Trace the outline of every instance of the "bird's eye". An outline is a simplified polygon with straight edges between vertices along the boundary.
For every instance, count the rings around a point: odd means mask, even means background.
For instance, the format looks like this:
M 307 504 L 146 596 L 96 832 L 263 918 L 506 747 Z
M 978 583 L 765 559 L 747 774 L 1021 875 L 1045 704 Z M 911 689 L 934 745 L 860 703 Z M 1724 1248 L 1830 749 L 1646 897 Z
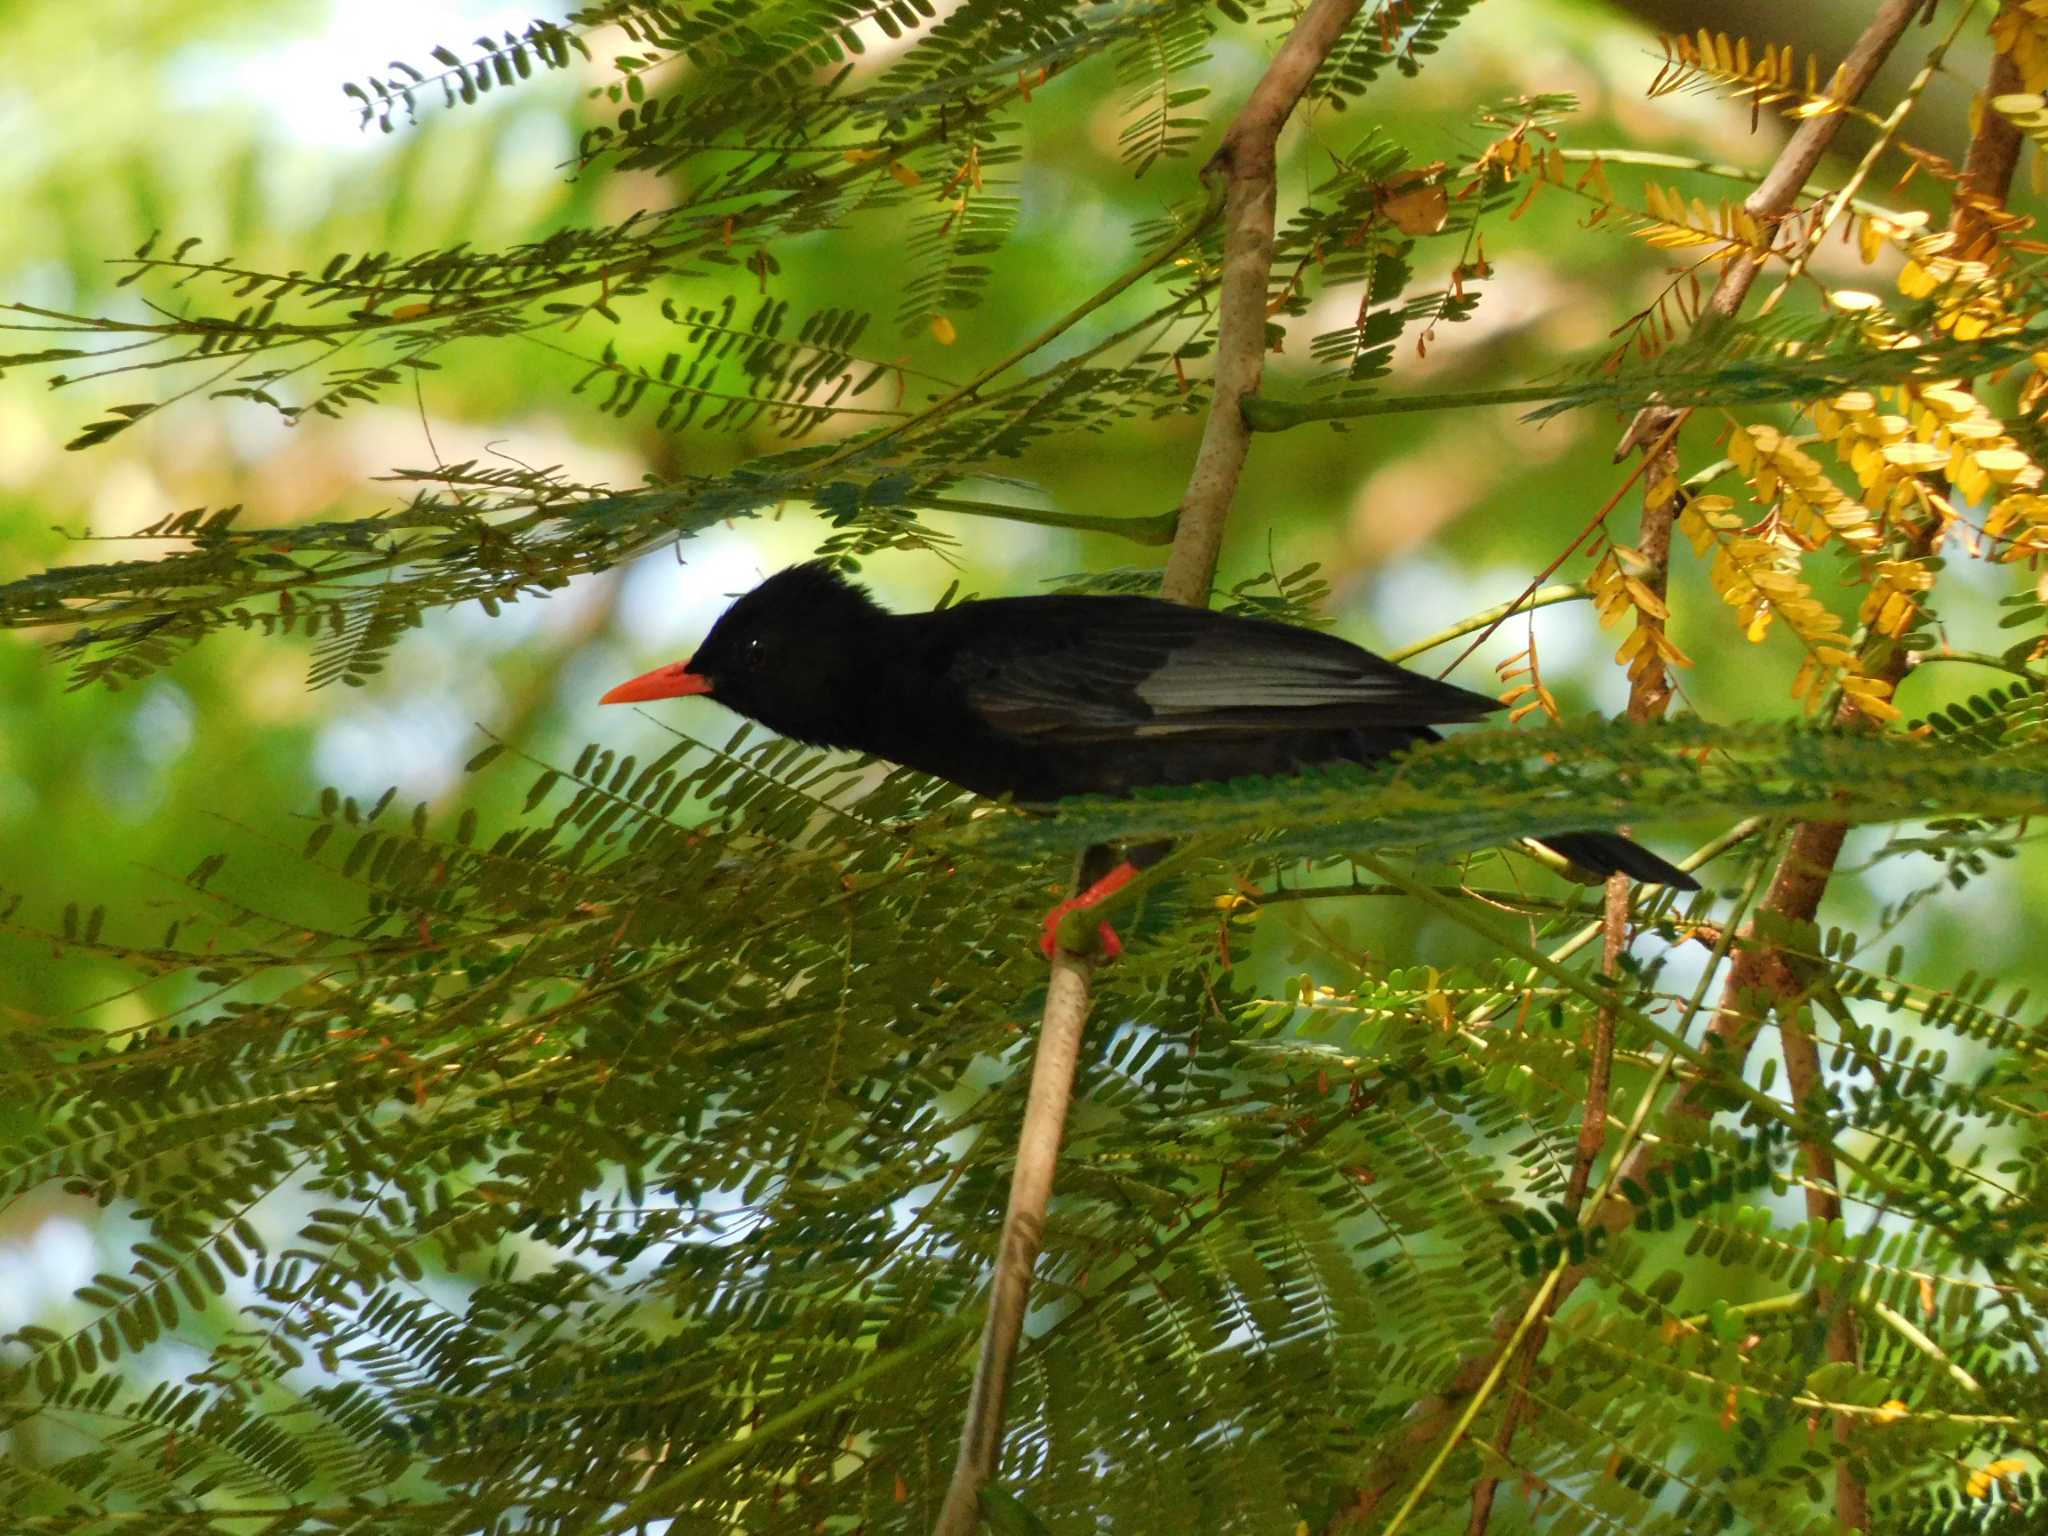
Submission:
M 768 648 L 763 638 L 757 636 L 748 639 L 743 646 L 743 659 L 750 665 L 759 665 L 766 659 Z

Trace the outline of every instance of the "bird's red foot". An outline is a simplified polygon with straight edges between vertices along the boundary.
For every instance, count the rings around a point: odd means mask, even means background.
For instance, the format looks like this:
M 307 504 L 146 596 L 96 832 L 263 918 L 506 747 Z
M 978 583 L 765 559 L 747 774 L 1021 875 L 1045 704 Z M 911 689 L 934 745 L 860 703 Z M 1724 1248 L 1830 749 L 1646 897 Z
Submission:
M 1063 903 L 1049 912 L 1045 919 L 1040 948 L 1050 958 L 1058 942 L 1058 931 L 1061 920 L 1067 913 L 1084 904 L 1076 900 Z M 1101 923 L 1097 929 L 1100 958 L 1107 962 L 1120 958 L 1123 950 L 1119 936 L 1109 923 Z
M 1092 907 L 1109 898 L 1136 877 L 1140 870 L 1127 860 L 1076 896 L 1055 906 L 1043 920 L 1041 950 L 1050 957 L 1057 945 L 1060 924 L 1068 913 Z M 1122 955 L 1122 945 L 1113 928 L 1108 923 L 1098 924 L 1098 936 L 1103 960 L 1114 960 Z

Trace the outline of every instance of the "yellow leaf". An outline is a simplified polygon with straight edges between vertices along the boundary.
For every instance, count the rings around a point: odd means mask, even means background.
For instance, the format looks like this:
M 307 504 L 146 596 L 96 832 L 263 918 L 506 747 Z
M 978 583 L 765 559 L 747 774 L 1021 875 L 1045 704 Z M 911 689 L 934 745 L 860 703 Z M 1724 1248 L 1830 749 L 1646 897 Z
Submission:
M 1690 668 L 1695 665 L 1690 657 L 1668 639 L 1668 635 L 1660 630 L 1652 633 L 1656 652 L 1667 664 L 1682 668 Z
M 2017 1473 L 2027 1470 L 2027 1463 L 2019 1458 L 2005 1457 L 1994 1460 L 1983 1467 L 1971 1472 L 1967 1482 L 1967 1493 L 1969 1497 L 1980 1499 L 1988 1498 L 1992 1487 Z
M 892 161 L 889 167 L 890 175 L 906 188 L 913 188 L 922 184 L 923 178 L 920 173 L 899 161 Z
M 1917 392 L 1921 401 L 1948 416 L 1957 418 L 1969 416 L 1978 407 L 1975 397 L 1967 390 L 1951 382 L 1924 386 Z
M 1890 464 L 1913 473 L 1930 472 L 1946 466 L 1948 459 L 1947 453 L 1928 444 L 1907 441 L 1887 444 L 1882 448 L 1882 456 Z
M 1449 1001 L 1439 986 L 1439 974 L 1436 968 L 1430 966 L 1427 970 L 1427 983 L 1424 996 L 1425 1005 L 1446 1033 L 1452 1032 L 1455 1028 Z
M 957 338 L 957 331 L 953 322 L 945 315 L 936 315 L 931 322 L 931 330 L 934 337 L 940 344 L 948 346 L 953 345 Z
M 1633 577 L 1624 577 L 1625 585 L 1636 607 L 1658 620 L 1668 620 L 1669 612 L 1664 602 L 1643 582 Z
M 1977 465 L 1997 480 L 2009 479 L 2030 466 L 2032 460 L 2018 448 L 1980 449 L 1973 456 Z
M 1908 261 L 1901 271 L 1897 281 L 1901 293 L 1911 298 L 1922 298 L 1934 292 L 1940 285 L 1930 273 L 1917 261 Z
M 1918 612 L 1918 606 L 1903 593 L 1892 592 L 1885 599 L 1873 626 L 1884 634 L 1895 637 L 1903 633 Z

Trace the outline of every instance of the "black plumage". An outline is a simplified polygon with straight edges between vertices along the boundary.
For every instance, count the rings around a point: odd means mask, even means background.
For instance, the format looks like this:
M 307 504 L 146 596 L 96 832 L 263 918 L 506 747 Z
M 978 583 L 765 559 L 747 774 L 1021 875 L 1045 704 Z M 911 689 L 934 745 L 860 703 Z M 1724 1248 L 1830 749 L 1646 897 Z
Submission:
M 1477 720 L 1501 707 L 1494 699 L 1401 668 L 1343 639 L 1295 626 L 1128 596 L 1039 596 L 972 601 L 933 613 L 891 614 L 828 566 L 812 562 L 782 571 L 740 598 L 719 618 L 690 662 L 659 669 L 610 692 L 607 703 L 702 693 L 794 740 L 871 753 L 990 795 L 1038 805 L 1081 794 L 1121 795 L 1136 788 L 1284 774 L 1335 761 L 1372 763 L 1438 736 L 1434 726 Z M 1611 832 L 1545 835 L 1543 843 L 1588 870 L 1694 889 L 1693 879 L 1647 850 Z

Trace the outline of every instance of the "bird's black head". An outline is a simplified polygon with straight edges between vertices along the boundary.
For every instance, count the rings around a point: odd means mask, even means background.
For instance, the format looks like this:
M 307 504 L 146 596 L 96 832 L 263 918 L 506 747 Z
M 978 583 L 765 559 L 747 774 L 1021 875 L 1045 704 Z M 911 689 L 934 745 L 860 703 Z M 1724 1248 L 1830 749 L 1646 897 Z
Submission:
M 810 562 L 781 571 L 738 599 L 716 622 L 690 661 L 660 668 L 610 691 L 602 702 L 626 702 L 702 693 L 782 734 L 808 743 L 856 745 L 846 734 L 864 689 L 863 673 L 874 651 L 878 621 L 886 616 L 867 593 L 822 562 Z

